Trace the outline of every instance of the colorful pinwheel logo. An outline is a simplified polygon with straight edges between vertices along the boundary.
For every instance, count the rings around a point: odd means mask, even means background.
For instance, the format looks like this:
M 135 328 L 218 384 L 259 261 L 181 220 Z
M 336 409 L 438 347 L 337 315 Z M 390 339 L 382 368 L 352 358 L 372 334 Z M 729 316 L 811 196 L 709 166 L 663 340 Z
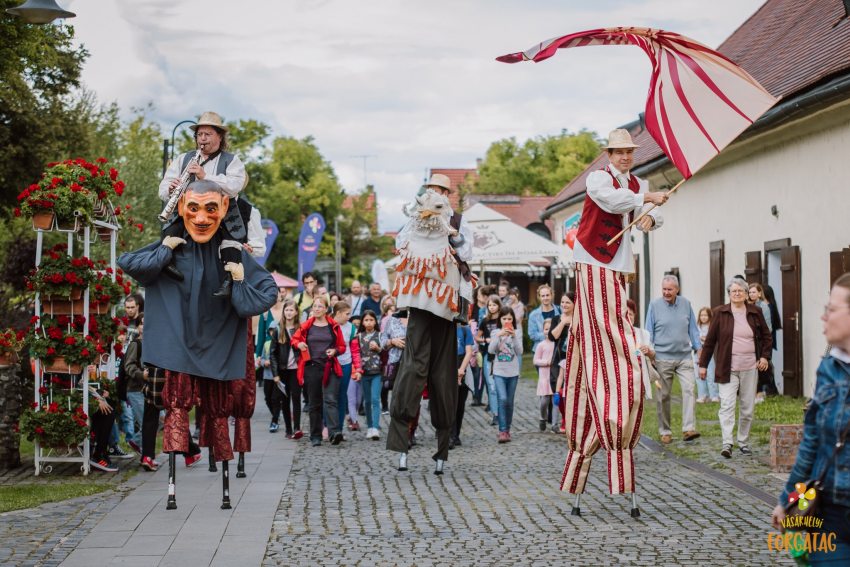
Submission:
M 811 503 L 816 497 L 816 491 L 813 487 L 807 489 L 804 483 L 800 482 L 795 484 L 795 490 L 788 495 L 788 500 L 789 504 L 793 504 L 796 500 L 799 510 L 803 511 L 807 510 Z
M 320 229 L 321 227 L 321 223 L 318 218 L 319 217 L 313 217 L 310 221 L 308 225 L 312 231 L 313 233 L 317 233 Z

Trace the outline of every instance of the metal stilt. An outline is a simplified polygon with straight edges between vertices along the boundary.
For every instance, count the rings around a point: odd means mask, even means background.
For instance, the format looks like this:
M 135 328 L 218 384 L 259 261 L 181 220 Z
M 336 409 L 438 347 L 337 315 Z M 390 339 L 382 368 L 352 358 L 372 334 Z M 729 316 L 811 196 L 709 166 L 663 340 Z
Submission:
M 240 452 L 238 457 L 236 478 L 244 478 L 246 477 L 244 461 L 244 452 Z
M 231 509 L 229 486 L 229 461 L 222 461 L 222 478 L 223 498 L 222 500 L 221 509 Z
M 580 507 L 581 501 L 581 494 L 575 494 L 575 501 L 571 511 L 571 516 L 581 516 L 581 511 Z
M 640 512 L 638 507 L 636 493 L 633 492 L 631 495 L 631 502 L 632 506 L 631 509 L 630 514 L 632 518 L 636 518 L 640 517 Z
M 172 510 L 177 509 L 175 489 L 176 481 L 175 475 L 176 469 L 176 455 L 174 452 L 170 452 L 168 458 L 169 473 L 168 494 L 166 510 Z

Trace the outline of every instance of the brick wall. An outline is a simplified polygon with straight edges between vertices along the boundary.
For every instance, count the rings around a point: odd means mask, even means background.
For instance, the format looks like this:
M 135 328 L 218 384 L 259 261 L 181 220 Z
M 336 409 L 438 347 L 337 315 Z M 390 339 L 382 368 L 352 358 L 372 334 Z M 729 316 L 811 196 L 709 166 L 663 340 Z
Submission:
M 19 435 L 15 429 L 23 409 L 23 386 L 20 376 L 20 367 L 17 363 L 12 365 L 0 368 L 0 470 L 15 468 L 20 466 L 19 443 Z
M 771 469 L 775 472 L 789 472 L 793 466 L 795 461 L 798 447 L 802 439 L 803 431 L 803 424 L 797 424 L 795 425 L 772 425 L 770 433 L 770 463 Z

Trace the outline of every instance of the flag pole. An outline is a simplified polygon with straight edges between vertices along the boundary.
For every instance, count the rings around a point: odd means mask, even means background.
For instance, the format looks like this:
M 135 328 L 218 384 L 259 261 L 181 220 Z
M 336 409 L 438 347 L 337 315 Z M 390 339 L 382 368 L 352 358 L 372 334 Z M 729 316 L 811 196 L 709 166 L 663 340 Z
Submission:
M 610 239 L 607 243 L 609 246 L 623 235 L 627 231 L 635 225 L 642 219 L 649 214 L 652 210 L 658 206 L 654 204 L 632 221 L 629 225 L 624 228 L 616 235 Z M 668 197 L 678 190 L 682 184 L 686 181 L 686 179 L 682 179 L 670 190 L 666 194 Z

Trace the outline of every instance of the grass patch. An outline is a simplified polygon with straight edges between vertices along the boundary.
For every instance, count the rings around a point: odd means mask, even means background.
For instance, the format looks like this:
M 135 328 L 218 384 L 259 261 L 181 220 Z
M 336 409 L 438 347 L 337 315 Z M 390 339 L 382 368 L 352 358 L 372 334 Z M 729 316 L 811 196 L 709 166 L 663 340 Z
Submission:
M 54 502 L 82 496 L 89 496 L 112 489 L 112 485 L 103 483 L 81 482 L 59 482 L 48 484 L 21 484 L 10 486 L 0 486 L 0 513 L 16 510 L 30 508 L 49 502 Z
M 806 400 L 802 398 L 795 398 L 784 396 L 774 396 L 755 406 L 754 416 L 750 436 L 752 445 L 769 445 L 770 427 L 775 424 L 800 424 L 803 420 L 803 410 Z M 719 403 L 694 404 L 697 427 L 703 438 L 720 446 L 722 439 L 718 415 Z M 656 410 L 656 399 L 645 401 L 641 432 L 656 441 L 660 441 Z M 674 400 L 671 405 L 671 428 L 674 438 L 680 437 L 682 418 L 682 404 Z M 699 452 L 674 443 L 666 447 L 680 456 L 694 458 Z M 681 390 L 678 377 L 674 377 L 672 396 L 681 398 Z M 736 427 L 737 425 L 737 408 L 736 410 Z M 654 397 L 658 393 L 653 391 Z

